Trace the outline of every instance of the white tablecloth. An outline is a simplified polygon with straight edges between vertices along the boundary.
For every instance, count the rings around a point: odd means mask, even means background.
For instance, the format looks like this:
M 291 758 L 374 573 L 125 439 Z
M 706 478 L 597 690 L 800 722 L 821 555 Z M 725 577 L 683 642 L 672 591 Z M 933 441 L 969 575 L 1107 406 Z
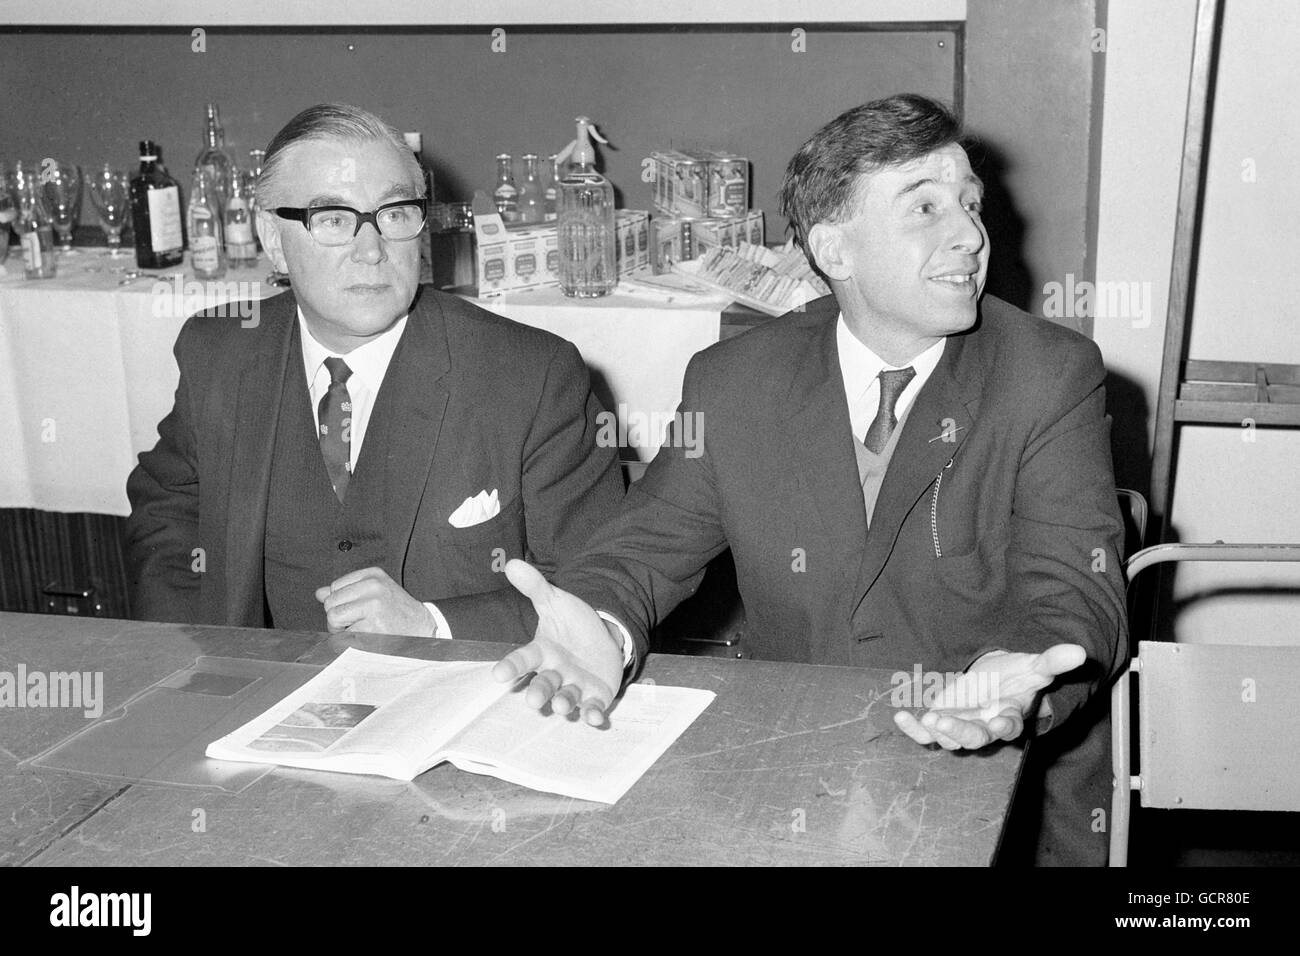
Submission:
M 21 256 L 12 255 L 0 274 L 0 447 L 0 507 L 128 515 L 125 481 L 139 454 L 157 442 L 157 424 L 171 408 L 178 375 L 171 349 L 186 316 L 198 308 L 198 287 L 178 269 L 167 272 L 165 280 L 143 279 L 122 287 L 120 269 L 135 267 L 133 254 L 112 259 L 95 249 L 59 258 L 59 274 L 52 280 L 26 281 L 22 276 Z M 628 293 L 586 303 L 567 299 L 552 289 L 482 300 L 484 306 L 523 323 L 547 329 L 575 343 L 624 412 L 669 417 L 679 401 L 682 374 L 691 355 L 718 340 L 723 301 L 678 297 L 673 301 Z M 270 269 L 262 262 L 257 268 L 228 271 L 225 289 L 207 289 L 202 308 L 250 293 L 263 297 L 280 291 L 263 282 Z M 655 446 L 636 448 L 643 461 L 653 457 Z

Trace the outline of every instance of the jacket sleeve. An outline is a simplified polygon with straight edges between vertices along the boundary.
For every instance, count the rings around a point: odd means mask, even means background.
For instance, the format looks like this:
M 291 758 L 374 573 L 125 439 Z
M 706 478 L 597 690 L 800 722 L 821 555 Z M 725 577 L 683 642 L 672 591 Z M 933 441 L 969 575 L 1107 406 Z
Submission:
M 681 423 L 694 414 L 715 423 L 720 418 L 702 407 L 702 381 L 706 378 L 703 359 L 697 355 L 688 365 L 683 384 L 683 399 L 664 442 L 642 479 L 629 488 L 621 514 L 595 535 L 581 554 L 558 572 L 554 583 L 618 619 L 632 635 L 638 661 L 647 654 L 650 629 L 697 589 L 708 562 L 727 547 L 713 465 L 703 428 L 695 429 L 702 440 L 698 446 L 680 440 Z
M 1044 410 L 1024 449 L 1017 473 L 1008 564 L 1010 594 L 1005 625 L 1011 636 L 1009 650 L 1039 651 L 1059 643 L 1081 644 L 1089 656 L 1082 668 L 1058 678 L 1049 693 L 1053 714 L 1051 726 L 1059 726 L 1128 663 L 1128 628 L 1121 560 L 1124 532 L 1115 490 L 1104 398 L 1104 368 L 1098 348 L 1090 342 L 1080 349 L 1067 351 L 1053 393 L 1057 399 Z
M 126 484 L 132 511 L 126 522 L 127 570 L 133 617 L 143 620 L 190 623 L 197 622 L 200 573 L 207 558 L 197 547 L 199 516 L 199 479 L 195 437 L 194 372 L 203 364 L 195 346 L 192 318 L 182 329 L 173 350 L 181 373 L 172 410 L 158 425 L 159 439 L 153 449 L 142 453 Z
M 615 442 L 599 442 L 601 405 L 591 390 L 588 370 L 576 347 L 563 341 L 551 356 L 522 448 L 521 480 L 526 536 L 526 558 L 549 577 L 559 565 L 576 554 L 590 536 L 613 517 L 622 501 L 624 485 Z M 482 640 L 531 641 L 537 619 L 530 603 L 501 577 L 502 589 L 486 594 L 439 600 L 436 606 L 446 618 L 454 636 Z

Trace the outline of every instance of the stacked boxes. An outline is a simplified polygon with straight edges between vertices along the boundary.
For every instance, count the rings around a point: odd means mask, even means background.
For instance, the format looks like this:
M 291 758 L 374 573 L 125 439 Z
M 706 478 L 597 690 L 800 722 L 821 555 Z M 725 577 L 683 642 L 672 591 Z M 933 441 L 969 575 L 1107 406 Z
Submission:
M 654 205 L 657 210 L 671 216 L 687 218 L 701 218 L 708 215 L 708 167 L 706 161 L 698 156 L 675 150 L 652 152 L 652 158 L 655 162 Z
M 656 273 L 669 271 L 671 263 L 691 260 L 711 248 L 734 248 L 742 242 L 762 245 L 765 237 L 762 211 L 748 209 L 749 165 L 745 157 L 726 152 L 666 150 L 652 153 L 655 166 L 654 199 L 656 217 L 652 223 L 653 266 Z
M 655 168 L 654 203 L 656 210 L 670 216 L 690 219 L 713 218 L 741 218 L 748 211 L 749 169 L 748 159 L 732 153 L 705 151 L 685 152 L 677 150 L 652 152 Z

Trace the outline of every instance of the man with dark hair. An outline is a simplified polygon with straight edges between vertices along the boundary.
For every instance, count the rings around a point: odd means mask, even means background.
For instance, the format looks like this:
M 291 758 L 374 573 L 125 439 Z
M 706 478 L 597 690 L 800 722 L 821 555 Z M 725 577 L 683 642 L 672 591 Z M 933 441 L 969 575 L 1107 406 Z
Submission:
M 614 448 L 596 448 L 598 403 L 590 391 L 587 369 L 572 344 L 418 285 L 419 242 L 428 204 L 420 168 L 398 133 L 374 115 L 348 105 L 314 106 L 295 117 L 270 143 L 259 185 L 259 233 L 272 264 L 290 277 L 293 291 L 222 315 L 256 315 L 252 325 L 206 313 L 188 319 L 174 347 L 181 373 L 174 408 L 159 426 L 159 439 L 128 479 L 128 557 L 134 612 L 143 619 L 323 631 L 357 631 L 450 637 L 464 626 L 490 638 L 519 629 L 480 614 L 513 613 L 510 605 L 468 603 L 466 596 L 508 587 L 500 573 L 506 557 L 527 557 L 548 568 L 557 564 L 614 512 L 623 492 Z
M 907 94 L 847 111 L 815 134 L 790 161 L 781 197 L 798 242 L 834 294 L 695 355 L 686 373 L 680 413 L 708 424 L 702 453 L 687 454 L 671 433 L 642 479 L 630 489 L 621 514 L 548 582 L 522 561 L 506 567 L 512 582 L 534 602 L 540 620 L 533 641 L 502 659 L 499 678 L 536 671 L 526 699 L 564 714 L 579 708 L 598 725 L 623 680 L 647 650 L 649 629 L 695 588 L 706 562 L 730 546 L 746 611 L 745 648 L 749 657 L 951 674 L 937 703 L 919 717 L 899 708 L 895 724 L 920 743 L 967 750 L 1050 728 L 1055 736 L 1094 720 L 1086 703 L 1126 659 L 1127 633 L 1119 559 L 1122 531 L 1111 466 L 1100 353 L 1088 339 L 982 295 L 990 247 L 981 219 L 982 184 L 971 169 L 953 115 L 932 100 Z M 1107 848 L 1094 811 L 1107 805 L 1110 772 L 1095 732 L 1082 755 L 1048 781 L 1038 861 L 1100 864 Z

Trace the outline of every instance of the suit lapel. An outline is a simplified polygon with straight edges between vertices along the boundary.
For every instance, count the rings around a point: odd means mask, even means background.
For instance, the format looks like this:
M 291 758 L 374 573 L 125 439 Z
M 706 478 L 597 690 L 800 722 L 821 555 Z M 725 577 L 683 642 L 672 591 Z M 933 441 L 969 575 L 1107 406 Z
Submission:
M 296 299 L 289 293 L 264 301 L 261 305 L 264 332 L 259 336 L 237 382 L 234 413 L 226 420 L 234 423 L 223 460 L 228 464 L 224 509 L 226 516 L 226 606 L 222 617 L 229 622 L 259 623 L 264 599 L 263 574 L 264 538 L 274 444 L 287 368 L 296 329 Z
M 445 376 L 451 367 L 445 316 L 435 297 L 425 294 L 417 299 L 372 411 L 371 428 L 381 423 L 387 434 L 384 468 L 385 503 L 384 520 L 390 574 L 400 583 L 411 535 L 428 482 L 449 397 Z
M 922 389 L 908 415 L 884 477 L 861 559 L 855 587 L 854 611 L 879 575 L 893 548 L 903 522 L 917 500 L 956 455 L 969 432 L 977 414 L 982 383 L 977 344 L 971 334 L 949 337 L 939 363 Z
M 799 495 L 817 514 L 834 563 L 851 583 L 859 562 L 862 542 L 868 530 L 856 460 L 851 444 L 852 431 L 836 343 L 838 307 L 831 296 L 809 306 L 810 319 L 815 319 L 804 351 L 795 357 L 794 375 L 785 405 L 791 411 L 785 422 L 784 446 L 797 464 Z

